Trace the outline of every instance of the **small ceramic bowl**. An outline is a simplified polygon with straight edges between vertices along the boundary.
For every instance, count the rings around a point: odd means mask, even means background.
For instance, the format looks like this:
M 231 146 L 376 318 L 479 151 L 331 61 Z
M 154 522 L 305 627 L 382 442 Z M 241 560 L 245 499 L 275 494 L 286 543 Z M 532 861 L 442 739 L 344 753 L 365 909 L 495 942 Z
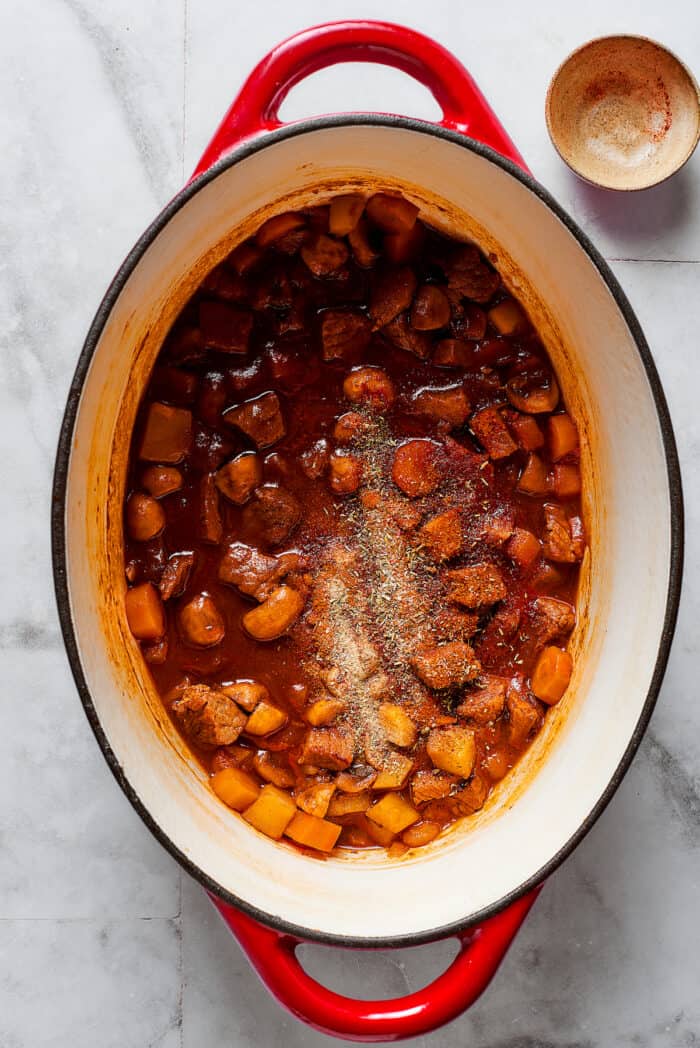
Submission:
M 549 86 L 546 101 L 546 121 L 552 142 L 562 158 L 580 177 L 600 187 L 622 190 L 636 190 L 650 187 L 666 179 L 680 168 L 691 157 L 700 137 L 700 88 L 691 73 L 677 57 L 660 45 L 644 37 L 623 35 L 595 39 L 573 52 L 557 70 Z

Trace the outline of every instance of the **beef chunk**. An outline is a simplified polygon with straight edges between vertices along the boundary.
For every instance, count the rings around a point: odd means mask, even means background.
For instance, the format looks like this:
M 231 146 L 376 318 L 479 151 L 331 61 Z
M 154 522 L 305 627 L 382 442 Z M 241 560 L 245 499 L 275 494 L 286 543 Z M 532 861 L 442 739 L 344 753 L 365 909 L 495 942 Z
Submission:
M 494 721 L 503 713 L 508 680 L 494 675 L 484 674 L 476 683 L 475 688 L 466 693 L 462 701 L 455 711 L 458 715 L 481 725 Z
M 544 505 L 544 513 L 545 517 L 543 551 L 545 557 L 551 561 L 566 563 L 574 563 L 582 557 L 582 543 L 575 544 L 571 529 L 569 520 L 563 508 L 557 504 L 549 503 Z
M 470 421 L 471 428 L 491 459 L 500 459 L 508 457 L 515 452 L 518 448 L 500 414 L 496 408 L 492 406 L 484 408 L 473 415 Z
M 434 618 L 433 625 L 435 635 L 438 640 L 452 640 L 456 639 L 465 640 L 471 638 L 477 631 L 480 616 L 476 613 L 460 611 L 454 608 L 448 608 L 439 612 Z
M 321 337 L 323 356 L 324 360 L 342 359 L 356 351 L 362 351 L 368 344 L 371 334 L 371 326 L 369 321 L 364 315 L 344 310 L 335 310 L 329 309 L 324 312 L 321 319 Z
M 199 319 L 203 342 L 210 348 L 223 352 L 242 354 L 248 351 L 254 316 L 250 310 L 238 307 L 226 302 L 215 300 L 204 300 L 199 305 Z
M 278 396 L 273 392 L 268 392 L 227 410 L 223 416 L 226 422 L 236 426 L 260 448 L 264 448 L 270 446 L 285 436 L 286 430 Z
M 417 281 L 414 271 L 407 265 L 386 270 L 377 277 L 373 284 L 370 299 L 370 312 L 375 328 L 383 328 L 401 313 L 408 309 L 411 304 L 417 285 Z
M 229 745 L 235 742 L 244 728 L 247 718 L 233 700 L 220 691 L 207 685 L 200 684 L 188 686 L 172 704 L 172 710 L 186 735 L 199 746 L 210 747 Z
M 547 596 L 540 596 L 533 601 L 530 620 L 530 628 L 535 638 L 537 651 L 543 648 L 551 642 L 570 633 L 574 626 L 576 617 L 574 607 L 567 602 L 559 599 Z
M 418 677 L 429 687 L 439 689 L 466 683 L 478 676 L 481 668 L 471 646 L 461 641 L 452 641 L 423 650 L 411 659 L 411 666 Z
M 427 359 L 430 353 L 432 343 L 429 335 L 411 328 L 407 313 L 402 313 L 382 328 L 382 334 L 399 349 L 412 353 L 420 359 Z
M 417 392 L 413 398 L 413 406 L 415 411 L 438 421 L 444 421 L 452 427 L 458 427 L 464 425 L 468 417 L 470 408 L 469 402 L 461 385 L 456 385 L 445 388 L 426 388 Z
M 447 572 L 447 578 L 452 587 L 449 593 L 449 599 L 468 608 L 475 608 L 495 603 L 505 598 L 507 591 L 500 570 L 494 565 L 485 563 L 453 570 Z
M 262 600 L 274 589 L 280 579 L 285 573 L 285 563 L 274 556 L 262 553 L 253 547 L 240 542 L 234 542 L 228 546 L 220 562 L 218 576 L 220 581 L 235 586 L 243 594 Z
M 194 564 L 195 556 L 191 551 L 182 553 L 176 553 L 170 556 L 163 570 L 159 583 L 160 596 L 164 601 L 181 595 L 185 589 Z
M 320 233 L 307 242 L 301 249 L 301 257 L 314 276 L 322 278 L 331 276 L 347 261 L 349 254 L 348 248 L 344 242 Z
M 441 799 L 447 797 L 453 784 L 458 781 L 456 776 L 434 770 L 419 770 L 413 775 L 411 781 L 411 796 L 414 804 L 419 805 L 426 802 Z
M 426 550 L 432 558 L 438 561 L 445 561 L 455 556 L 461 551 L 463 540 L 462 526 L 459 511 L 455 509 L 450 509 L 428 520 L 418 534 L 422 548 Z
M 220 511 L 219 496 L 214 474 L 209 473 L 201 478 L 200 487 L 200 536 L 205 543 L 218 544 L 223 536 L 223 524 Z
M 338 727 L 310 729 L 306 735 L 299 763 L 303 765 L 308 764 L 332 770 L 343 770 L 351 765 L 354 759 L 354 748 L 351 736 L 348 732 Z
M 227 266 L 225 262 L 212 269 L 201 284 L 201 289 L 217 298 L 230 302 L 245 302 L 249 295 L 249 289 L 246 281 L 242 277 Z
M 507 689 L 506 704 L 508 715 L 508 736 L 512 745 L 521 746 L 529 736 L 541 725 L 543 717 L 542 711 L 537 702 L 526 690 L 522 681 L 515 679 Z
M 277 546 L 283 543 L 293 532 L 301 517 L 301 507 L 296 497 L 280 485 L 266 484 L 257 489 L 243 511 L 243 523 L 246 529 L 253 530 L 269 545 Z
M 463 244 L 452 253 L 445 266 L 449 287 L 460 295 L 480 303 L 488 302 L 502 282 L 497 272 L 489 267 L 476 247 L 471 244 Z

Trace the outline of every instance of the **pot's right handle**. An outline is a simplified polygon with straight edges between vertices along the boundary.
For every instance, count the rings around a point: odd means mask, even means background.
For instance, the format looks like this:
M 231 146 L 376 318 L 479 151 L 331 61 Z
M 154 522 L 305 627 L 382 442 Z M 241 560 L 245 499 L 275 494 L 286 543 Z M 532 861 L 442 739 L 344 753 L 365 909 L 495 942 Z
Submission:
M 324 987 L 306 973 L 295 955 L 301 940 L 265 926 L 213 896 L 212 900 L 231 929 L 267 988 L 283 1006 L 309 1025 L 331 1036 L 365 1042 L 395 1041 L 428 1033 L 457 1017 L 477 999 L 489 983 L 539 892 L 537 887 L 497 914 L 458 936 L 461 944 L 460 952 L 447 970 L 431 983 L 417 992 L 396 999 L 364 1001 L 346 997 Z
M 290 89 L 301 80 L 319 70 L 341 62 L 369 62 L 383 64 L 403 71 L 425 85 L 432 93 L 442 110 L 441 126 L 473 137 L 526 169 L 524 161 L 471 76 L 453 54 L 429 37 L 403 26 L 372 20 L 354 20 L 324 24 L 302 31 L 279 44 L 253 69 L 201 158 L 193 177 L 200 175 L 245 138 L 280 127 L 279 108 Z

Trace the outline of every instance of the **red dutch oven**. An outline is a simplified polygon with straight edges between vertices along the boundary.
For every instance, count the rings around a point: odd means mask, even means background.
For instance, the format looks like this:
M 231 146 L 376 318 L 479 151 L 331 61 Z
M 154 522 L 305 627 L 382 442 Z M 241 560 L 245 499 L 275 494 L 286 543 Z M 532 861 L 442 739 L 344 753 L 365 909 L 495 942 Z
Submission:
M 673 434 L 658 376 L 639 325 L 613 275 L 582 232 L 528 172 L 520 155 L 462 64 L 435 42 L 401 26 L 362 21 L 319 26 L 285 41 L 256 66 L 220 126 L 187 187 L 166 207 L 126 259 L 97 313 L 79 362 L 66 409 L 57 457 L 53 515 L 54 571 L 63 632 L 78 690 L 104 755 L 132 804 L 160 841 L 206 889 L 271 993 L 298 1018 L 329 1034 L 359 1041 L 393 1041 L 431 1031 L 462 1013 L 487 986 L 545 879 L 580 841 L 613 795 L 642 737 L 661 683 L 677 614 L 682 560 L 682 494 Z M 471 238 L 491 255 L 538 325 L 580 429 L 589 551 L 582 567 L 579 619 L 571 644 L 576 666 L 572 686 L 523 760 L 492 795 L 483 812 L 406 860 L 371 853 L 334 857 L 322 863 L 260 836 L 219 803 L 164 711 L 124 617 L 122 514 L 130 433 L 140 399 L 165 332 L 206 271 L 273 213 L 317 203 L 336 193 L 380 188 L 402 192 L 421 207 L 421 217 L 451 235 Z M 347 998 L 320 986 L 304 972 L 294 952 L 302 940 L 373 949 L 424 943 L 456 935 L 462 948 L 449 969 L 430 985 L 401 999 L 366 1002 Z M 283 126 L 277 116 L 289 88 L 320 68 L 346 61 L 377 62 L 398 68 L 428 86 L 444 113 L 439 124 L 380 114 L 323 117 Z

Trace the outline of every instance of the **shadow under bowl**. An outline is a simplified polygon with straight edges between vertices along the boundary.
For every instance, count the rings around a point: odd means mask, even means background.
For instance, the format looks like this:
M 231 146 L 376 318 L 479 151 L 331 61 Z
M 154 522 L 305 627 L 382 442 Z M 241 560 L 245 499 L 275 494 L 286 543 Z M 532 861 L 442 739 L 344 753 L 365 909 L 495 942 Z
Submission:
M 564 162 L 586 181 L 604 188 L 623 190 L 639 190 L 658 184 L 680 169 L 692 154 L 700 138 L 700 88 L 691 73 L 677 57 L 660 45 L 644 37 L 623 35 L 598 38 L 584 45 L 569 56 L 554 74 L 547 93 L 545 112 L 548 130 L 553 143 Z

